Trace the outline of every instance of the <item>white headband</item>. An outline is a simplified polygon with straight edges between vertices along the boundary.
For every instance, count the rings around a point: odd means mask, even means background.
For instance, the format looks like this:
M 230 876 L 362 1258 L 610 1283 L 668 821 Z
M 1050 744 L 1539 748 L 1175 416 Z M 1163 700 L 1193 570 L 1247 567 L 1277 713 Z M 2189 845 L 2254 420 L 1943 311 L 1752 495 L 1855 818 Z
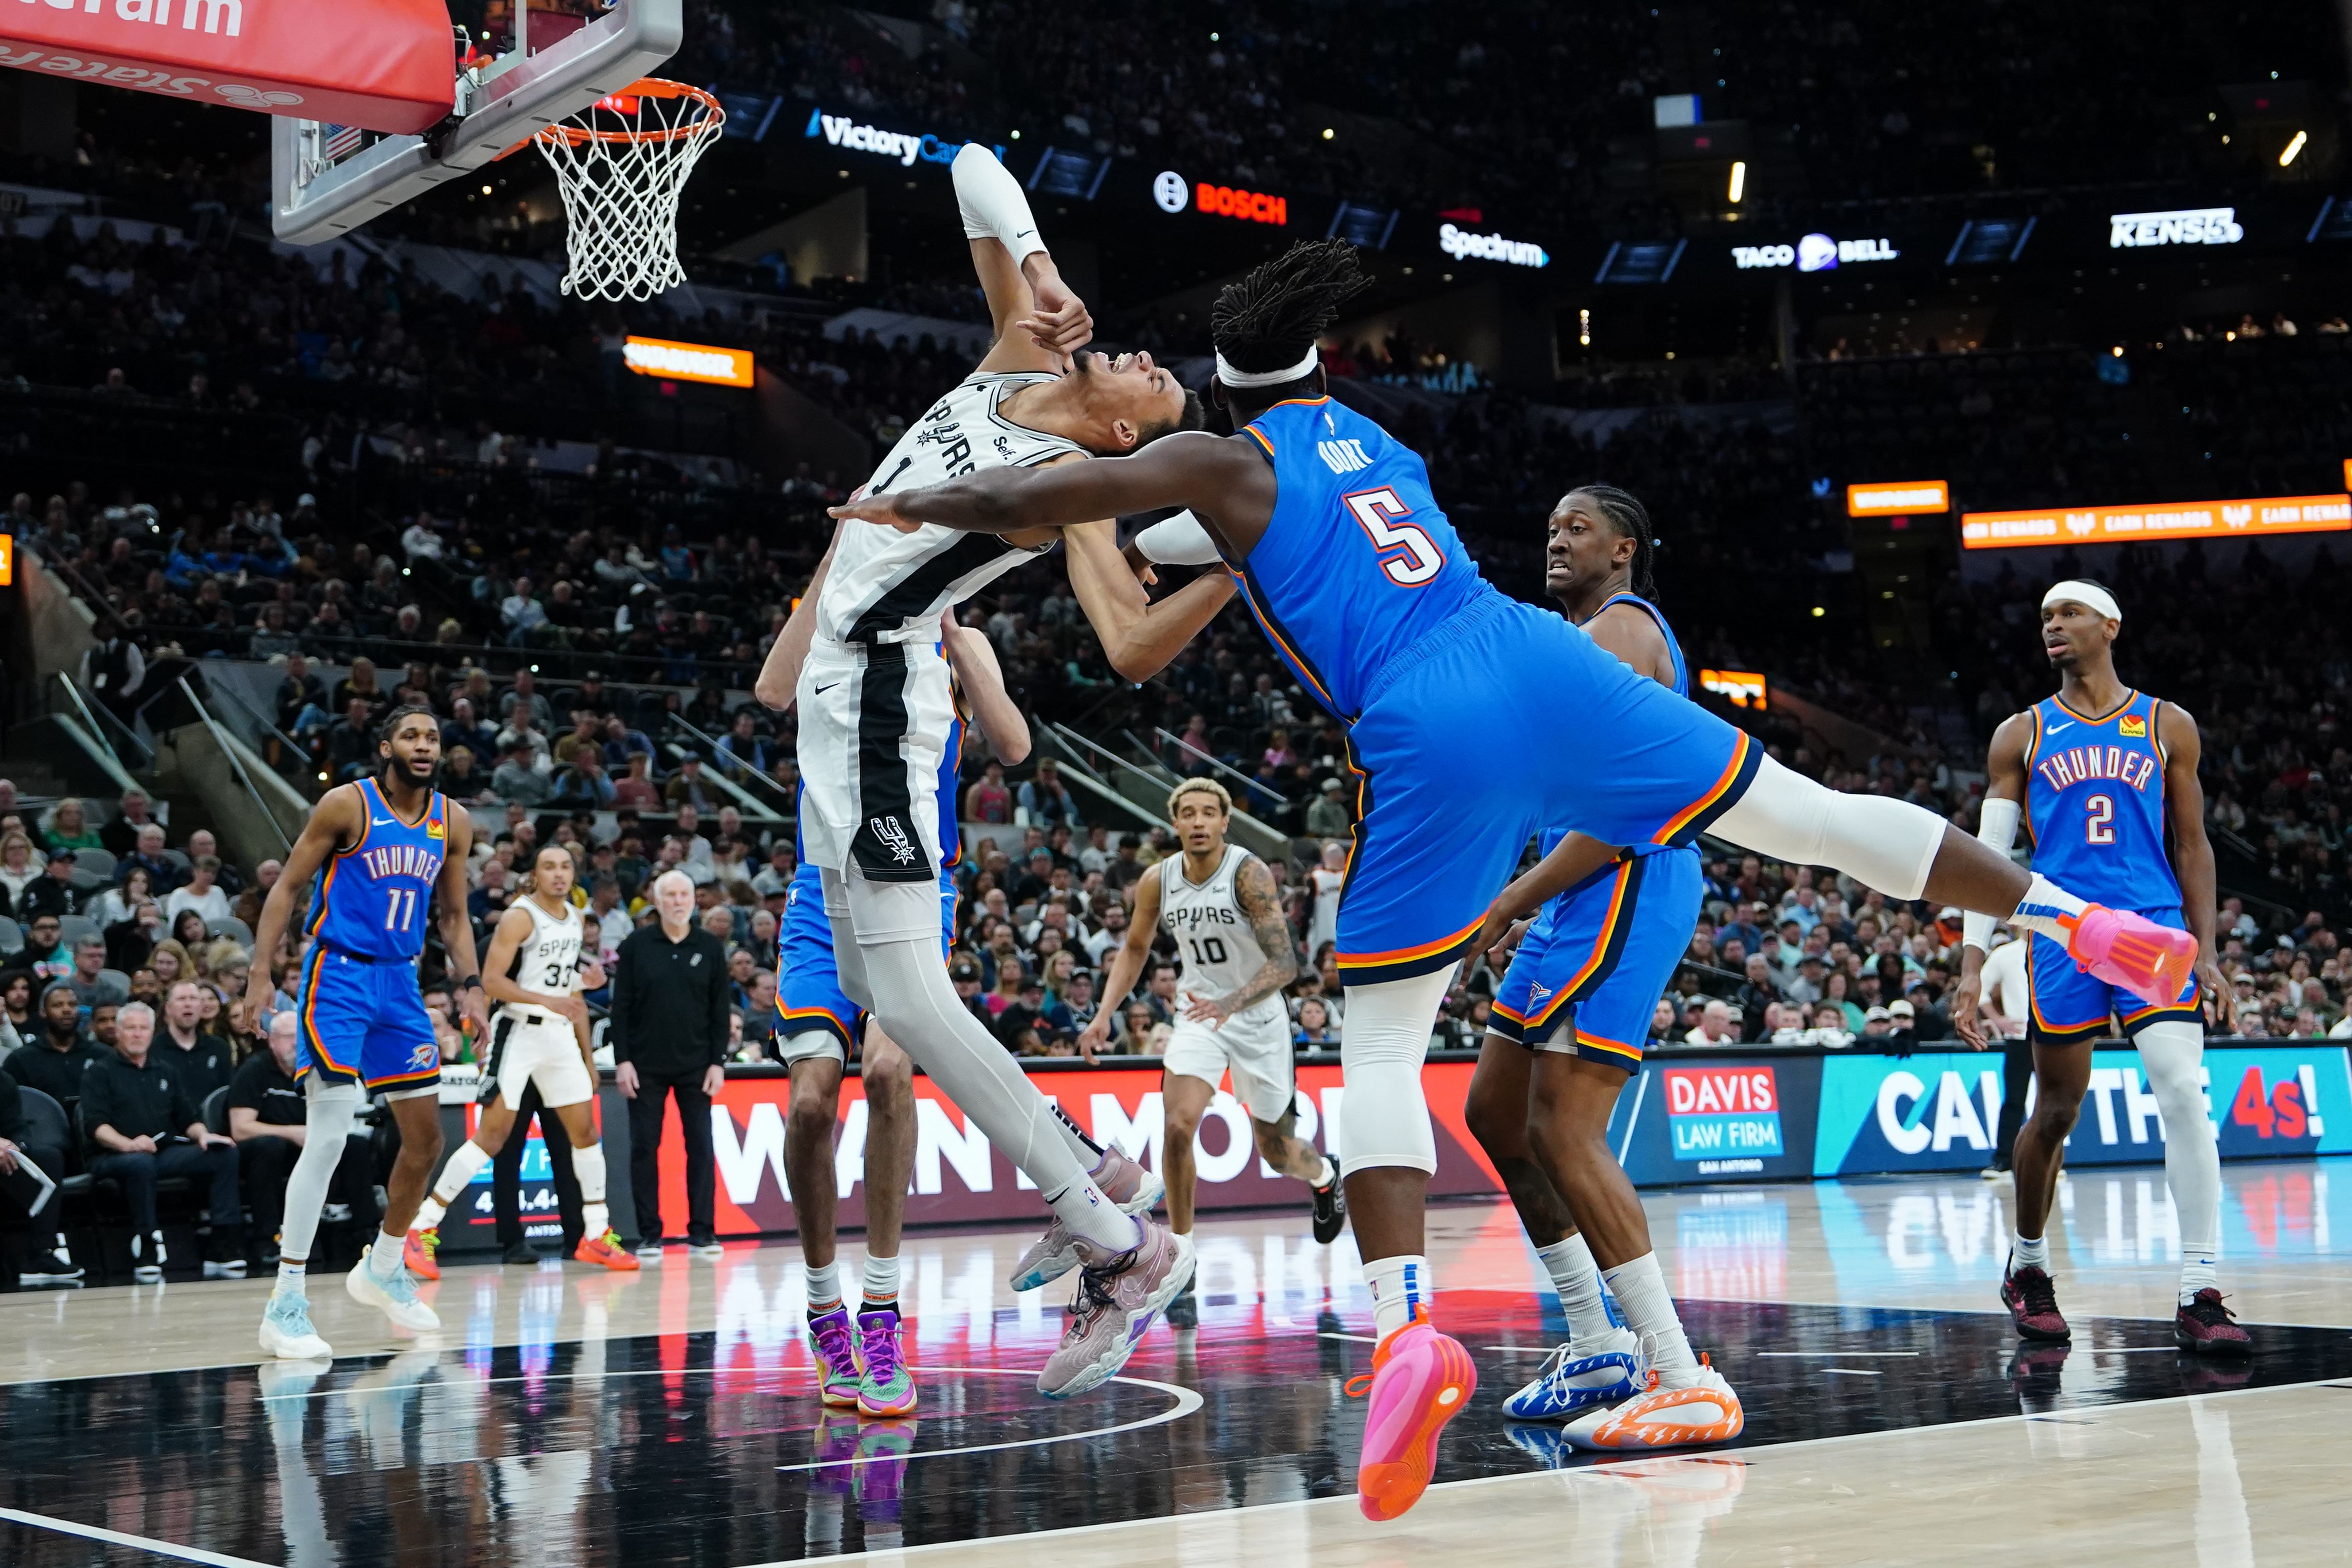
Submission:
M 1272 372 L 1257 373 L 1243 371 L 1230 364 L 1220 353 L 1215 357 L 1218 378 L 1230 387 L 1243 389 L 1283 384 L 1301 378 L 1316 368 L 1319 362 L 1318 349 L 1311 342 L 1303 357 L 1291 366 Z
M 2096 611 L 2105 618 L 2121 621 L 2122 614 L 2116 602 L 2109 592 L 2095 584 L 2080 580 L 2066 580 L 2054 584 L 2045 595 L 2041 605 L 2045 610 L 2059 601 L 2070 601 L 2081 604 Z

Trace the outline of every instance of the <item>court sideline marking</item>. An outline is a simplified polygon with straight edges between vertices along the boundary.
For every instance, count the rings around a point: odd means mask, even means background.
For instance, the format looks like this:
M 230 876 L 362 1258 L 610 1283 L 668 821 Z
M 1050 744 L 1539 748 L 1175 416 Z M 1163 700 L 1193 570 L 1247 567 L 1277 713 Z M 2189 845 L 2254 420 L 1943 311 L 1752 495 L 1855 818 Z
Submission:
M 36 1529 L 47 1530 L 100 1542 L 219 1568 L 271 1568 L 254 1560 L 232 1556 L 0 1506 L 0 1520 Z
M 1099 1437 L 1171 1423 L 1202 1408 L 1205 1399 L 1196 1391 L 1178 1384 L 1121 1374 L 1106 1381 L 1152 1389 L 1175 1396 L 1176 1403 L 1166 1411 L 1105 1428 L 989 1444 L 929 1450 L 918 1450 L 900 1455 L 883 1454 L 853 1456 L 838 1460 L 815 1461 L 774 1467 L 778 1473 L 800 1473 L 842 1465 L 851 1465 L 885 1460 L 902 1461 L 1020 1448 Z M 1015 1368 L 991 1369 L 939 1367 L 909 1367 L 929 1373 L 952 1373 L 981 1375 L 1035 1376 L 1032 1371 Z

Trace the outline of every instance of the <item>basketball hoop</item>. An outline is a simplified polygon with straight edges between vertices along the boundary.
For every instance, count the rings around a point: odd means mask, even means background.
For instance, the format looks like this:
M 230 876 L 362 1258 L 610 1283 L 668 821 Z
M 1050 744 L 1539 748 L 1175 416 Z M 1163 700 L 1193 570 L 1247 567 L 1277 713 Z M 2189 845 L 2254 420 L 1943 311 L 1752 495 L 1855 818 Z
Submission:
M 721 129 L 726 115 L 715 97 L 696 86 L 646 77 L 563 121 L 550 124 L 533 138 L 558 177 L 568 228 L 569 266 L 561 290 L 580 299 L 647 300 L 686 280 L 676 253 L 679 195 L 702 153 Z

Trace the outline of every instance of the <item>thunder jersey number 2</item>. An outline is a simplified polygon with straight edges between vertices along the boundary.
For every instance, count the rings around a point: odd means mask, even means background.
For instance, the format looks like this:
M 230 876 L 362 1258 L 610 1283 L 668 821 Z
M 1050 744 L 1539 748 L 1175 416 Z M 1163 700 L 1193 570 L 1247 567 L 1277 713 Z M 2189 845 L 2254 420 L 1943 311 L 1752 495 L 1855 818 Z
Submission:
M 1342 498 L 1350 512 L 1376 548 L 1383 574 L 1400 586 L 1418 587 L 1431 581 L 1443 569 L 1445 556 L 1422 527 L 1402 521 L 1411 515 L 1411 508 L 1404 504 L 1391 487 L 1350 493 Z

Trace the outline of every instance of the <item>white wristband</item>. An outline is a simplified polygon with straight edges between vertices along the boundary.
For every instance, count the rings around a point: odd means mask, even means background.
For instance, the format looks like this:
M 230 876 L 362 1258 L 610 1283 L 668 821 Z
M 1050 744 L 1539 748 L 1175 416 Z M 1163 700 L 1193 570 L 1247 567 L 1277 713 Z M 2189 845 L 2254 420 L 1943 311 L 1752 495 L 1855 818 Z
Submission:
M 2021 819 L 2021 806 L 2019 801 L 1990 796 L 1981 803 L 1979 839 L 2005 858 L 2010 854 Z M 1989 952 L 1991 935 L 1997 921 L 1992 914 L 1968 910 L 1963 921 L 1963 946 Z
M 1046 250 L 1023 189 L 990 150 L 977 143 L 966 143 L 953 160 L 952 174 L 965 233 L 969 238 L 993 237 L 1004 245 L 1017 266 L 1030 254 Z
M 1213 542 L 1193 514 L 1187 509 L 1139 531 L 1133 540 L 1147 560 L 1158 564 L 1205 565 L 1221 563 L 1222 558 Z

